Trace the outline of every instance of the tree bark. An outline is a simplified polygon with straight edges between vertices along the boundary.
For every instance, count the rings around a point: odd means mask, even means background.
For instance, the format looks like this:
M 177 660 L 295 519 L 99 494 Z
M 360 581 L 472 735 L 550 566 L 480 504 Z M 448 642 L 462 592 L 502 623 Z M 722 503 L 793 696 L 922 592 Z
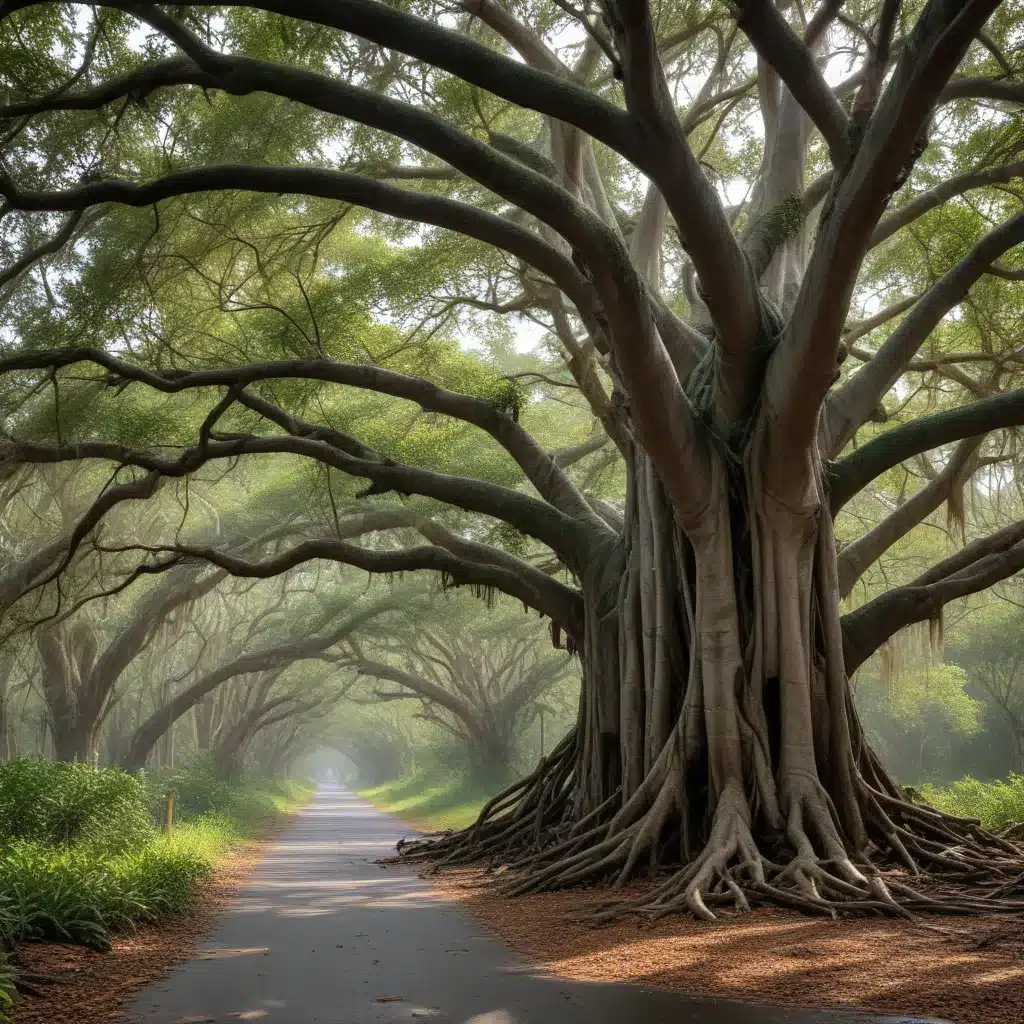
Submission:
M 878 850 L 913 872 L 933 867 L 963 878 L 986 863 L 985 842 L 967 827 L 962 858 L 950 856 L 935 839 L 946 827 L 939 816 L 907 804 L 866 743 L 845 675 L 836 550 L 820 458 L 816 448 L 803 460 L 780 460 L 769 429 L 770 414 L 764 413 L 736 451 L 708 444 L 708 502 L 687 516 L 674 513 L 652 463 L 638 447 L 631 464 L 624 536 L 614 555 L 591 565 L 584 576 L 583 686 L 577 727 L 533 775 L 486 808 L 475 828 L 446 840 L 402 846 L 402 856 L 454 862 L 501 859 L 520 869 L 509 891 L 519 893 L 609 879 L 622 886 L 645 865 L 678 866 L 638 903 L 615 908 L 659 913 L 681 907 L 711 919 L 713 906 L 763 900 L 829 913 L 841 903 L 899 914 L 936 903 L 900 882 L 896 894 L 877 871 Z M 538 848 L 535 829 L 547 837 Z

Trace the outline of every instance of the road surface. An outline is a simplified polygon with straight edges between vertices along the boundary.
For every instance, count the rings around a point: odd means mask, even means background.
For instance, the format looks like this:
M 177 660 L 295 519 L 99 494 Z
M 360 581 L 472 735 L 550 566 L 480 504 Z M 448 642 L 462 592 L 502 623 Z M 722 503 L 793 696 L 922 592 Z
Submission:
M 919 1018 L 870 1016 L 844 1012 L 783 1009 L 730 1001 L 696 999 L 633 985 L 574 983 L 545 977 L 493 938 L 456 906 L 429 898 L 430 886 L 410 871 L 377 865 L 376 859 L 389 853 L 409 828 L 341 788 L 323 786 L 310 805 L 271 848 L 197 956 L 139 995 L 125 1011 L 130 1019 L 156 1024 L 238 1024 L 239 1020 L 269 1024 L 355 1024 L 417 1020 L 431 1024 L 837 1024 L 920 1024 Z

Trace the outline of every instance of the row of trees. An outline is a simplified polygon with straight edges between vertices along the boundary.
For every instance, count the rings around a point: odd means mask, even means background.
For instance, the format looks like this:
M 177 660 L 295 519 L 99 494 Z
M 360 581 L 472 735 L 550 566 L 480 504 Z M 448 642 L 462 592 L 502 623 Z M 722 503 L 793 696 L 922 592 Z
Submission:
M 1015 579 L 1024 567 L 1024 507 L 1020 485 L 1022 267 L 1020 7 L 995 0 L 736 0 L 602 0 L 575 5 L 536 0 L 270 0 L 225 4 L 2 1 L 3 64 L 2 453 L 18 515 L 28 516 L 42 475 L 70 470 L 77 496 L 53 531 L 20 535 L 1 589 L 10 616 L 31 625 L 63 757 L 88 750 L 134 640 L 93 645 L 69 609 L 104 592 L 141 610 L 140 633 L 226 583 L 349 569 L 385 576 L 429 570 L 442 586 L 503 593 L 544 616 L 583 669 L 576 725 L 533 772 L 488 809 L 475 830 L 413 851 L 452 860 L 499 856 L 528 867 L 520 891 L 602 878 L 623 885 L 648 861 L 674 867 L 644 909 L 686 908 L 707 918 L 714 903 L 768 900 L 815 910 L 945 907 L 913 886 L 918 873 L 1003 881 L 1021 872 L 1019 849 L 906 800 L 867 737 L 849 679 L 899 632 Z M 414 621 L 407 640 L 339 638 L 384 701 L 409 695 L 482 750 L 497 740 L 474 708 L 481 694 L 528 718 L 536 679 L 557 669 L 532 652 L 465 656 Z M 327 643 L 363 604 L 324 618 L 301 612 L 292 644 Z M 140 714 L 128 751 L 166 731 Z M 961 908 L 1002 908 L 1004 897 L 961 896 Z M 231 718 L 243 722 L 266 677 L 258 677 Z M 179 684 L 169 706 L 202 688 L 208 675 Z M 895 863 L 908 877 L 889 886 L 880 870 Z
M 505 601 L 481 624 L 472 600 L 454 595 L 433 601 L 422 580 L 367 587 L 354 572 L 315 562 L 265 580 L 240 579 L 195 561 L 128 585 L 92 552 L 61 577 L 64 587 L 82 586 L 88 594 L 77 601 L 63 594 L 21 601 L 10 617 L 0 695 L 0 751 L 7 757 L 39 753 L 66 760 L 93 760 L 135 771 L 149 764 L 172 765 L 176 755 L 204 752 L 225 777 L 237 773 L 247 758 L 270 774 L 280 773 L 319 742 L 336 742 L 354 708 L 400 700 L 414 703 L 420 717 L 451 735 L 464 752 L 467 770 L 480 780 L 506 781 L 518 758 L 520 737 L 545 707 L 544 696 L 568 681 L 569 655 L 538 647 L 539 622 L 511 613 Z M 39 505 L 32 491 L 47 484 L 23 479 L 21 493 L 5 510 L 16 519 L 19 504 Z M 266 518 L 282 538 L 302 527 L 278 519 L 279 504 L 271 503 Z M 244 526 L 220 521 L 221 537 Z M 123 527 L 134 533 L 139 524 L 132 520 Z M 244 530 L 253 528 L 252 516 L 245 516 Z

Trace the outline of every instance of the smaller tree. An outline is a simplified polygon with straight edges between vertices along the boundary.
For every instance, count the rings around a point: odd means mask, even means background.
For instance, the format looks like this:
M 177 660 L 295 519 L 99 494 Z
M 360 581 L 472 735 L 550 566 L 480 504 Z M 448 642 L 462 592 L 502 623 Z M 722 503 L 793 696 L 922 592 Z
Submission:
M 1024 607 L 1006 602 L 995 602 L 974 620 L 958 639 L 954 656 L 956 661 L 985 693 L 1009 727 L 1013 745 L 1014 766 L 1017 771 L 1024 772 L 1024 641 Z
M 968 693 L 968 675 L 959 665 L 947 663 L 927 629 L 910 629 L 894 638 L 857 674 L 856 700 L 873 744 L 884 753 L 887 761 L 905 781 L 919 782 L 929 778 L 953 735 L 969 737 L 981 732 L 985 705 Z
M 394 630 L 384 638 L 349 640 L 355 671 L 374 680 L 374 701 L 418 700 L 418 716 L 450 734 L 464 747 L 471 776 L 487 786 L 506 781 L 516 769 L 523 734 L 539 715 L 545 696 L 571 678 L 571 655 L 551 649 L 549 639 L 535 621 L 517 614 L 509 603 L 496 603 L 489 617 L 482 619 L 470 599 L 458 597 L 436 608 L 430 622 L 407 614 L 398 618 Z

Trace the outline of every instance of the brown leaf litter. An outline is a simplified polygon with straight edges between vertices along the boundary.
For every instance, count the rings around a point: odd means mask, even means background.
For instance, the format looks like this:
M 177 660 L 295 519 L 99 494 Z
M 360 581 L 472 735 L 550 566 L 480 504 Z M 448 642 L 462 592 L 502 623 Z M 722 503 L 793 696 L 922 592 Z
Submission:
M 481 870 L 462 870 L 430 876 L 439 896 L 457 901 L 507 945 L 550 975 L 577 981 L 628 981 L 693 995 L 808 1007 L 832 1007 L 944 1018 L 958 1024 L 1020 1024 L 1024 1019 L 1024 919 L 923 917 L 917 921 L 871 918 L 831 920 L 775 909 L 719 915 L 718 923 L 700 922 L 680 914 L 653 921 L 630 918 L 599 927 L 571 919 L 610 898 L 607 890 L 581 889 L 514 898 L 502 897 Z M 644 886 L 633 886 L 615 895 L 628 898 L 640 895 Z

